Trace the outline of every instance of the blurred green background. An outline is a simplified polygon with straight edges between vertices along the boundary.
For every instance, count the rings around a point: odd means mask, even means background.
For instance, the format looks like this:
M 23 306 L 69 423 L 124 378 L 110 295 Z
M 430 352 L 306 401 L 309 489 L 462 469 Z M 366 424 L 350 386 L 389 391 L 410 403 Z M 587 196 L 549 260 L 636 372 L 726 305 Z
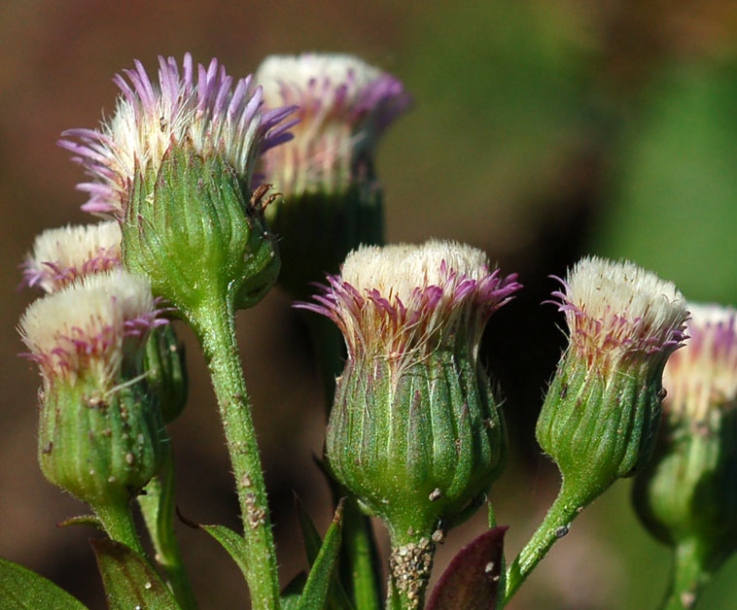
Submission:
M 83 174 L 54 143 L 65 128 L 94 126 L 114 109 L 113 74 L 140 59 L 153 70 L 157 54 L 180 56 L 188 50 L 203 64 L 216 55 L 236 77 L 252 72 L 267 54 L 312 51 L 352 52 L 402 78 L 415 98 L 414 109 L 389 131 L 379 152 L 378 167 L 385 190 L 388 240 L 420 242 L 432 236 L 462 240 L 486 250 L 507 272 L 518 271 L 526 290 L 491 320 L 482 352 L 505 394 L 513 450 L 508 469 L 492 492 L 500 522 L 510 524 L 508 554 L 515 554 L 539 521 L 558 489 L 556 473 L 534 443 L 534 419 L 562 345 L 561 320 L 550 305 L 540 305 L 567 267 L 585 253 L 628 258 L 676 282 L 689 299 L 737 305 L 737 8 L 730 0 L 637 0 L 337 1 L 228 2 L 224 0 L 105 3 L 94 0 L 3 0 L 0 6 L 0 252 L 0 317 L 0 555 L 42 572 L 95 608 L 105 605 L 84 528 L 55 529 L 55 524 L 85 508 L 44 482 L 35 462 L 38 373 L 16 354 L 22 349 L 14 326 L 33 294 L 15 289 L 21 279 L 17 268 L 38 232 L 51 227 L 91 220 L 78 210 L 85 197 L 73 189 Z M 328 493 L 312 460 L 321 450 L 324 425 L 319 387 L 304 330 L 284 295 L 274 290 L 263 303 L 239 317 L 240 338 L 267 470 L 284 581 L 304 566 L 292 502 L 292 490 L 300 494 L 322 529 L 329 522 Z M 629 507 L 629 483 L 622 482 L 585 512 L 520 593 L 510 609 L 654 609 L 668 579 L 668 552 L 646 536 Z M 237 507 L 219 423 L 201 355 L 185 330 L 192 381 L 191 404 L 172 430 L 179 471 L 178 505 L 194 521 L 237 526 Z M 181 527 L 186 558 L 203 608 L 236 608 L 246 599 L 237 569 L 207 535 Z M 702 609 L 725 610 L 735 607 L 737 564 L 730 562 L 703 599 Z M 439 553 L 436 571 L 483 525 L 483 515 L 453 533 Z

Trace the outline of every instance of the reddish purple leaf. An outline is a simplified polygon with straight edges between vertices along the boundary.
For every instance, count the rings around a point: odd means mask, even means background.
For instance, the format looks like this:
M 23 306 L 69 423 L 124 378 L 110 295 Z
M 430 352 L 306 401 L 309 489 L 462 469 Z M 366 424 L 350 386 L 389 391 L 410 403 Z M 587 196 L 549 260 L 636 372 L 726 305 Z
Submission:
M 462 548 L 452 560 L 434 588 L 425 610 L 494 610 L 501 578 L 503 551 L 503 540 L 507 527 L 496 527 L 484 533 Z

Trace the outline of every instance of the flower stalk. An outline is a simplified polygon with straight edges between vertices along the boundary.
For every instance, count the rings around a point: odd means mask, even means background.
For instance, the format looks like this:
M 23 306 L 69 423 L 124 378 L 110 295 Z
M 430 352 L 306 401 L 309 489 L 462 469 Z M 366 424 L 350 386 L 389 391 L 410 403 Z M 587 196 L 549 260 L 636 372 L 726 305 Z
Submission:
M 236 484 L 243 525 L 243 535 L 248 551 L 247 579 L 254 609 L 269 610 L 279 608 L 279 586 L 276 553 L 271 524 L 266 489 L 253 420 L 236 338 L 234 311 L 218 299 L 206 304 L 192 316 L 193 328 L 200 339 L 209 369 L 218 404 Z

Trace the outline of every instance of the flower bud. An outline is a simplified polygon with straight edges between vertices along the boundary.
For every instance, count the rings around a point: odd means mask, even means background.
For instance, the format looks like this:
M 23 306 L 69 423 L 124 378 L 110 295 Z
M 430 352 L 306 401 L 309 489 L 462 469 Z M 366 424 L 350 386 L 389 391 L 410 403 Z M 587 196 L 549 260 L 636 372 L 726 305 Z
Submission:
M 39 459 L 41 467 L 48 480 L 95 507 L 126 504 L 151 478 L 159 468 L 162 455 L 163 425 L 159 411 L 141 369 L 142 347 L 150 328 L 159 324 L 148 280 L 120 271 L 116 271 L 87 277 L 33 303 L 27 310 L 20 323 L 21 334 L 30 351 L 30 358 L 39 364 L 43 381 L 40 416 Z
M 322 278 L 325 273 L 335 273 L 349 251 L 361 244 L 378 244 L 383 242 L 383 215 L 380 190 L 375 174 L 374 152 L 381 135 L 410 102 L 401 81 L 355 57 L 341 54 L 305 54 L 298 56 L 269 56 L 255 74 L 256 82 L 264 87 L 264 102 L 269 107 L 296 104 L 299 123 L 292 128 L 294 138 L 285 145 L 270 149 L 263 157 L 264 176 L 284 197 L 266 210 L 270 226 L 279 235 L 284 267 L 279 281 L 287 290 L 301 298 L 306 297 L 309 284 Z
M 285 107 L 262 113 L 261 89 L 251 90 L 251 77 L 235 82 L 214 59 L 208 67 L 194 66 L 190 55 L 185 56 L 181 72 L 174 58 L 160 58 L 157 84 L 151 81 L 141 64 L 114 79 L 122 92 L 114 116 L 100 131 L 81 129 L 67 131 L 61 145 L 75 153 L 94 181 L 78 186 L 91 194 L 83 209 L 95 213 L 115 216 L 122 224 L 124 264 L 129 270 L 150 277 L 154 294 L 165 298 L 187 319 L 203 308 L 227 298 L 229 308 L 248 307 L 261 298 L 278 274 L 279 262 L 274 241 L 263 225 L 263 206 L 258 196 L 253 199 L 251 182 L 256 159 L 263 151 L 288 139 L 286 118 L 294 109 Z
M 737 548 L 737 370 L 737 313 L 734 309 L 715 306 L 689 305 L 692 317 L 687 326 L 689 337 L 684 348 L 675 353 L 665 367 L 663 381 L 668 393 L 663 405 L 664 419 L 653 460 L 635 480 L 634 500 L 638 515 L 651 533 L 662 542 L 674 547 L 691 544 L 697 545 L 704 567 L 713 569 Z
M 117 221 L 108 221 L 92 225 L 72 226 L 46 230 L 36 238 L 32 251 L 23 265 L 24 282 L 30 287 L 38 286 L 47 293 L 52 293 L 82 277 L 111 270 L 121 266 L 121 233 Z
M 428 540 L 443 519 L 451 520 L 487 491 L 503 467 L 506 439 L 501 413 L 490 383 L 478 361 L 479 344 L 486 321 L 519 287 L 512 276 L 503 279 L 498 270 L 490 271 L 486 254 L 469 246 L 448 242 L 432 241 L 420 246 L 362 247 L 348 255 L 340 276 L 330 276 L 323 295 L 315 297 L 317 304 L 300 306 L 331 318 L 344 334 L 349 355 L 343 373 L 337 380 L 337 390 L 327 432 L 325 455 L 327 467 L 336 480 L 356 496 L 368 513 L 382 518 L 388 525 L 395 547 Z
M 662 392 L 661 375 L 668 357 L 681 345 L 687 312 L 685 300 L 675 286 L 628 262 L 617 263 L 593 257 L 578 262 L 562 283 L 565 290 L 553 293 L 559 300 L 559 309 L 565 312 L 570 341 L 551 383 L 537 425 L 537 438 L 541 446 L 557 464 L 563 476 L 563 485 L 568 497 L 584 506 L 598 496 L 618 478 L 630 476 L 643 467 L 649 458 L 660 419 Z

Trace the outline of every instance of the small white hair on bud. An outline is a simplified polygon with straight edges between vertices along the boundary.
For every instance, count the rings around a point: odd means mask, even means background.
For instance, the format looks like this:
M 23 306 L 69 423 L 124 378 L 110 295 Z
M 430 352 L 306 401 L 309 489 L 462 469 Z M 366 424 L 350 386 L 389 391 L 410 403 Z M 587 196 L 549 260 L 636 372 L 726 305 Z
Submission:
M 60 375 L 76 378 L 80 373 L 91 372 L 103 383 L 109 381 L 119 369 L 123 356 L 123 342 L 126 336 L 140 337 L 146 330 L 156 324 L 156 308 L 148 279 L 122 270 L 114 270 L 83 278 L 54 293 L 37 300 L 29 306 L 20 321 L 19 330 L 23 341 L 30 351 L 31 358 L 39 363 L 45 376 Z
M 24 265 L 24 281 L 30 286 L 37 286 L 50 294 L 83 276 L 108 270 L 121 265 L 121 231 L 117 221 L 109 221 L 96 224 L 61 227 L 47 230 L 36 237 L 32 250 Z
M 664 369 L 663 384 L 668 392 L 665 403 L 669 412 L 687 417 L 695 422 L 702 423 L 706 422 L 711 411 L 716 408 L 724 409 L 737 407 L 737 310 L 731 307 L 688 303 L 691 317 L 687 324 L 688 337 L 683 348 L 672 355 Z
M 448 289 L 455 288 L 447 285 L 448 275 L 447 270 L 451 270 L 458 274 L 477 281 L 489 275 L 489 263 L 487 255 L 482 251 L 469 245 L 451 241 L 439 240 L 431 240 L 421 245 L 403 244 L 380 246 L 362 246 L 350 253 L 343 264 L 341 274 L 344 281 L 350 284 L 360 292 L 375 290 L 391 301 L 398 299 L 405 305 L 409 305 L 416 290 L 432 286 Z
M 602 356 L 607 362 L 619 360 L 624 354 L 661 352 L 669 354 L 680 346 L 685 336 L 684 327 L 688 314 L 686 300 L 673 282 L 667 281 L 629 261 L 616 262 L 594 256 L 584 258 L 573 267 L 563 285 L 564 289 L 553 294 L 560 298 L 560 309 L 565 312 L 573 343 L 592 361 Z

